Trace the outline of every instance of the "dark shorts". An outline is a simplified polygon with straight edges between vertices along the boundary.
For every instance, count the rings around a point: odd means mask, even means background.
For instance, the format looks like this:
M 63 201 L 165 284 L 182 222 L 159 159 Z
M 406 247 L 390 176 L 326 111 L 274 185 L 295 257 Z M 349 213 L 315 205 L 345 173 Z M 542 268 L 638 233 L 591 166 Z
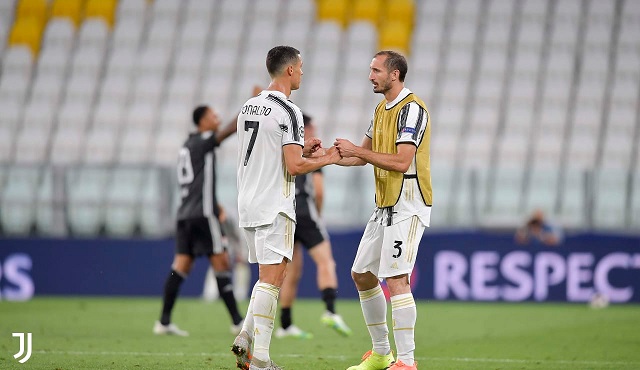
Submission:
M 299 242 L 308 250 L 314 247 L 328 238 L 323 224 L 319 221 L 314 220 L 310 215 L 296 215 L 296 224 L 294 238 L 294 242 Z
M 176 254 L 186 254 L 193 257 L 208 256 L 223 253 L 227 248 L 223 244 L 221 231 L 219 223 L 216 217 L 203 217 L 194 219 L 178 220 L 176 234 Z

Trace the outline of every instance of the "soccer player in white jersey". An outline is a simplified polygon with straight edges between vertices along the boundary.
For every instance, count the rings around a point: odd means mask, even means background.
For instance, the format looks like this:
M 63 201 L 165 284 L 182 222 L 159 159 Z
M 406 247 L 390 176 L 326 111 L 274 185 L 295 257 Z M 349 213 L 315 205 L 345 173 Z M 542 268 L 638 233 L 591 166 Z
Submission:
M 237 367 L 245 370 L 270 369 L 282 369 L 270 359 L 269 350 L 277 306 L 279 291 L 284 279 L 287 263 L 292 260 L 295 225 L 295 176 L 312 172 L 326 165 L 337 163 L 341 158 L 336 148 L 322 149 L 318 139 L 305 140 L 302 114 L 299 108 L 287 99 L 292 91 L 299 88 L 302 75 L 302 58 L 298 50 L 289 46 L 276 46 L 267 53 L 266 66 L 272 80 L 268 88 L 244 104 L 238 117 L 237 128 L 239 141 L 238 174 L 238 200 L 239 222 L 249 247 L 249 262 L 259 264 L 259 279 L 254 288 L 242 330 L 233 343 L 232 350 L 236 356 Z
M 432 199 L 429 150 L 430 132 L 429 114 L 424 103 L 408 89 L 404 87 L 404 80 L 408 69 L 406 59 L 401 54 L 391 51 L 381 51 L 375 55 L 370 65 L 370 79 L 375 93 L 383 94 L 384 98 L 377 106 L 372 121 L 360 147 L 344 139 L 337 139 L 335 145 L 344 159 L 338 164 L 347 165 L 373 164 L 376 186 L 376 210 L 368 222 L 359 246 L 352 268 L 352 276 L 359 294 L 364 317 L 372 340 L 373 348 L 364 355 L 361 363 L 347 370 L 376 370 L 380 369 L 401 370 L 417 370 L 414 354 L 415 347 L 414 334 L 417 312 L 409 283 L 423 230 L 429 225 Z M 386 318 L 387 304 L 378 280 L 385 279 L 391 296 L 393 331 L 398 357 L 396 361 L 390 347 Z

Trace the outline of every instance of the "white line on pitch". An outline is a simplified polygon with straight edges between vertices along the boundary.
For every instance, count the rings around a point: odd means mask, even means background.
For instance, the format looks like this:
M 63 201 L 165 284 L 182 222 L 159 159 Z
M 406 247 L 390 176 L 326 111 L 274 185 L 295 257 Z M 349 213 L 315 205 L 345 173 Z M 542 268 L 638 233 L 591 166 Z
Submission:
M 466 362 L 491 363 L 521 363 L 525 364 L 532 363 L 569 364 L 598 365 L 640 365 L 640 362 L 630 361 L 611 361 L 589 360 L 548 360 L 526 359 L 485 358 L 449 357 L 416 357 L 417 360 L 426 361 L 443 361 Z M 100 355 L 109 356 L 163 356 L 167 357 L 212 356 L 220 356 L 231 355 L 231 353 L 207 352 L 194 353 L 174 352 L 132 352 L 124 351 L 120 352 L 114 351 L 69 351 L 47 350 L 32 351 L 36 354 L 71 355 L 84 356 Z M 333 355 L 319 355 L 318 358 L 326 358 L 342 360 L 357 356 Z M 308 355 L 294 354 L 279 354 L 278 357 L 309 357 Z

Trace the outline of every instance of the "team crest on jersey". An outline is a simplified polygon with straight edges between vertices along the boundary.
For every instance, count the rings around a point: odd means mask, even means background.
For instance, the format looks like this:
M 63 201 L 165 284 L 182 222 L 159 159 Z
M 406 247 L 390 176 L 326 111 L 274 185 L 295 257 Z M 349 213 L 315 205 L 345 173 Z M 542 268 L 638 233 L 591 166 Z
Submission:
M 280 128 L 283 132 L 288 133 L 288 126 L 284 124 L 282 124 L 278 126 L 280 127 Z

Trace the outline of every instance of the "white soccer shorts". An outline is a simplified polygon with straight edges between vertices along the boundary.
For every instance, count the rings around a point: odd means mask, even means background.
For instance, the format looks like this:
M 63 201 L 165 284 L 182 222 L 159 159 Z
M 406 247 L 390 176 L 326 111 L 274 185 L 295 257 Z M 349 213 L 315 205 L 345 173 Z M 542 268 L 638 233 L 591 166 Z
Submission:
M 425 227 L 417 215 L 389 226 L 384 226 L 372 217 L 368 222 L 358 248 L 356 256 L 351 270 L 358 273 L 370 272 L 380 279 L 412 273 L 419 246 Z
M 242 228 L 244 236 L 247 242 L 249 253 L 249 263 L 257 263 L 266 265 L 271 264 L 278 264 L 282 262 L 284 258 L 291 260 L 293 255 L 294 238 L 295 228 L 295 222 L 280 212 L 272 224 L 255 227 Z

